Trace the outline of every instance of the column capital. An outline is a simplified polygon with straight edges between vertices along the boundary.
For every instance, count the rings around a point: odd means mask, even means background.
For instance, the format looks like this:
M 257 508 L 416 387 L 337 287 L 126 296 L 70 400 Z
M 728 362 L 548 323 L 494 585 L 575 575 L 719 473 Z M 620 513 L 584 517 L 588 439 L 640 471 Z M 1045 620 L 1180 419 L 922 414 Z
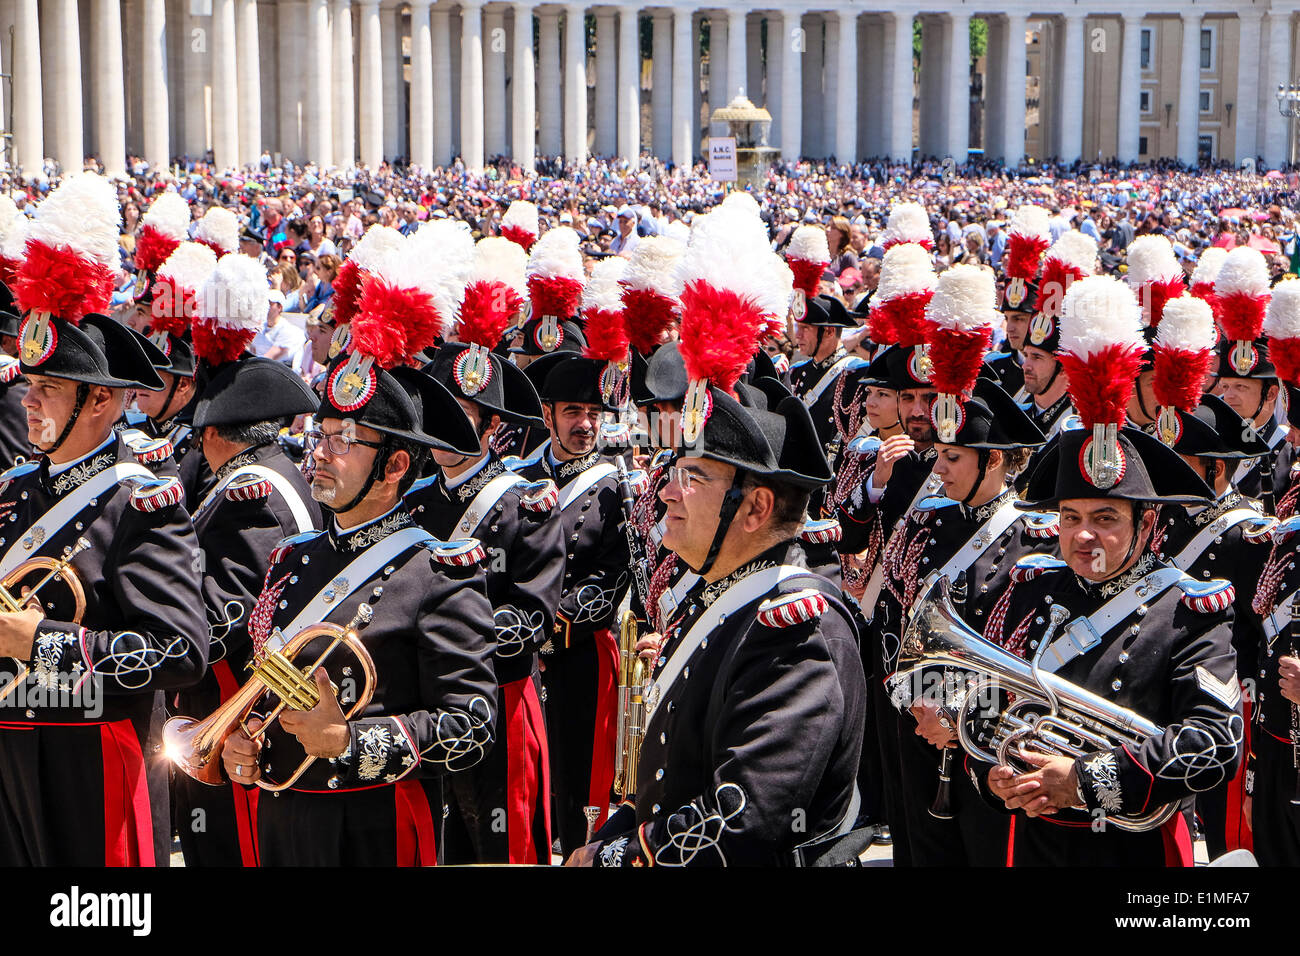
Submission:
M 485 4 L 486 0 L 457 0 L 457 4 L 463 9 L 482 9 Z
M 836 7 L 835 12 L 842 23 L 855 20 L 859 13 L 863 12 L 859 8 L 850 6 Z
M 1237 13 L 1238 20 L 1262 20 L 1265 11 L 1261 9 L 1257 9 L 1253 8 L 1239 9 Z

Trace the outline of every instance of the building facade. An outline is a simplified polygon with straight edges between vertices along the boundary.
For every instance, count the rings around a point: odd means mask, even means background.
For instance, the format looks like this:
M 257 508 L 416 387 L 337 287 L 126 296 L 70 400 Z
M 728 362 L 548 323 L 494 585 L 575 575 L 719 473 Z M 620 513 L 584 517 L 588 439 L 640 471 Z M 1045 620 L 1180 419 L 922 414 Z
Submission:
M 1300 3 L 1281 0 L 1186 0 L 1166 6 L 1127 0 L 1033 6 L 1022 0 L 954 2 L 789 0 L 780 7 L 551 3 L 466 0 L 0 0 L 0 117 L 6 136 L 5 160 L 31 171 L 48 155 L 68 169 L 94 154 L 119 173 L 129 153 L 156 163 L 211 154 L 221 168 L 256 163 L 263 154 L 336 166 L 404 158 L 427 167 L 460 158 L 472 169 L 501 154 L 530 167 L 538 156 L 653 155 L 682 165 L 699 156 L 709 113 L 741 92 L 773 115 L 771 142 L 785 155 L 852 161 L 872 157 L 962 157 L 974 145 L 1012 165 L 1029 158 L 1214 161 L 1288 160 L 1291 130 L 1274 102 L 1277 85 L 1295 82 L 1295 22 Z M 972 59 L 971 19 L 986 23 L 987 47 Z

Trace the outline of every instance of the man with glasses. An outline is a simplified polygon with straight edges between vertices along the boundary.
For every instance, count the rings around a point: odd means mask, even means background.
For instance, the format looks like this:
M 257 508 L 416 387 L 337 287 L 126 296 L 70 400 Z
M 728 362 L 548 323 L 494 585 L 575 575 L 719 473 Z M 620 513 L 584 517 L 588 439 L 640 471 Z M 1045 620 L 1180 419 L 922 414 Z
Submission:
M 618 646 L 610 629 L 629 583 L 629 559 L 615 465 L 599 451 L 600 423 L 608 406 L 601 395 L 600 378 L 608 363 L 566 352 L 537 360 L 549 366 L 540 393 L 543 417 L 550 434 L 549 446 L 536 462 L 520 471 L 528 480 L 553 479 L 558 489 L 558 520 L 562 526 L 567 564 L 553 634 L 541 648 L 554 797 L 554 825 L 565 854 L 584 844 L 588 826 L 587 808 L 592 808 L 598 822 L 607 815 L 614 770 Z

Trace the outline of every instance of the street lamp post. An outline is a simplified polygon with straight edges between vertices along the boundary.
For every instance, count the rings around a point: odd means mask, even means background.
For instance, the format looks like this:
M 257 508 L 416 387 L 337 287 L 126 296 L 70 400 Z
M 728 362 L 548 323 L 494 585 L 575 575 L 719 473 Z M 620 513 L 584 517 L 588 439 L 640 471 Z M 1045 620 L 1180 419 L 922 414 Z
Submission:
M 1294 82 L 1288 85 L 1279 84 L 1275 95 L 1279 111 L 1283 116 L 1288 118 L 1288 145 L 1289 165 L 1294 165 L 1296 161 L 1296 148 L 1295 125 L 1296 116 L 1300 116 L 1300 82 Z

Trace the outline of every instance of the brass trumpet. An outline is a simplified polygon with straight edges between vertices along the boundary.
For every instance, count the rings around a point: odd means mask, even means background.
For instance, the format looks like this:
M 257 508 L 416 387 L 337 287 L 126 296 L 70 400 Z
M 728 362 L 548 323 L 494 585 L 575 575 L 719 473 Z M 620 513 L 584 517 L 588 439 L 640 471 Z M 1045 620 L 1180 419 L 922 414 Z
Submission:
M 645 731 L 645 711 L 643 693 L 648 674 L 648 667 L 635 651 L 638 636 L 636 616 L 630 611 L 625 611 L 620 621 L 619 703 L 614 788 L 620 799 L 625 799 L 635 791 L 639 753 Z
M 46 585 L 55 580 L 62 581 L 71 593 L 74 605 L 71 623 L 79 624 L 86 610 L 86 598 L 84 588 L 71 563 L 74 557 L 91 546 L 84 537 L 78 539 L 74 546 L 66 547 L 61 558 L 33 557 L 15 567 L 0 582 L 0 612 L 15 613 L 22 611 L 28 604 Z M 26 680 L 30 673 L 30 667 L 17 661 L 18 665 L 16 674 L 0 691 L 0 701 L 4 700 Z M 44 576 L 24 594 L 14 596 L 13 589 L 29 576 L 44 571 Z
M 346 644 L 358 660 L 363 672 L 364 684 L 356 702 L 343 714 L 348 720 L 368 706 L 375 688 L 376 676 L 373 660 L 359 638 L 359 630 L 372 619 L 373 609 L 363 602 L 346 628 L 326 622 L 305 628 L 288 641 L 282 649 L 266 653 L 262 660 L 251 665 L 253 675 L 246 684 L 207 718 L 203 720 L 180 716 L 169 719 L 162 730 L 165 752 L 176 766 L 196 781 L 215 786 L 223 785 L 220 757 L 226 739 L 238 729 L 243 729 L 250 739 L 259 741 L 284 709 L 310 710 L 319 702 L 319 695 L 314 678 L 315 672 L 340 644 Z M 251 731 L 244 725 L 254 706 L 268 692 L 280 698 L 257 731 Z M 272 783 L 264 776 L 256 782 L 259 787 L 273 792 L 288 789 L 317 758 L 306 756 L 287 780 Z M 300 670 L 294 663 L 296 656 L 314 640 L 326 637 L 333 638 L 307 669 Z

